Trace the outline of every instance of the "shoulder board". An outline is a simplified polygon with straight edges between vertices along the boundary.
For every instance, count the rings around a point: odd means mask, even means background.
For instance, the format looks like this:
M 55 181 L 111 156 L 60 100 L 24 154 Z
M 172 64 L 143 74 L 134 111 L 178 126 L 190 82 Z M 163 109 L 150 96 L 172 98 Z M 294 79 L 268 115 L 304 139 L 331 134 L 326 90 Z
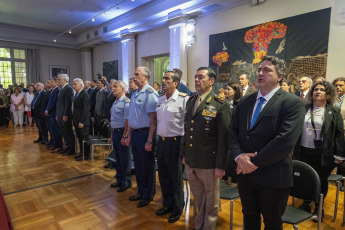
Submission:
M 223 103 L 227 100 L 223 97 L 221 97 L 217 95 L 215 95 L 214 99 L 219 102 L 222 103 Z
M 130 102 L 130 99 L 127 97 L 126 98 L 125 96 L 124 101 L 128 103 Z
M 194 98 L 197 94 L 194 94 L 190 96 L 189 99 L 189 100 Z
M 188 94 L 181 92 L 177 95 L 184 97 L 188 96 Z
M 147 90 L 148 91 L 151 93 L 155 92 L 154 91 L 154 89 L 150 87 L 148 87 Z

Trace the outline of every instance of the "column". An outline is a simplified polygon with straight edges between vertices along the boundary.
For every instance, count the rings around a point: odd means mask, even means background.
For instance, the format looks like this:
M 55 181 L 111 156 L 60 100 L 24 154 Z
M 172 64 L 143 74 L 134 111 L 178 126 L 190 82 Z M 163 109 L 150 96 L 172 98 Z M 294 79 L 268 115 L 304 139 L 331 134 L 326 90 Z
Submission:
M 81 49 L 82 63 L 82 78 L 85 82 L 85 80 L 91 81 L 92 79 L 92 68 L 91 47 L 86 47 Z
M 135 71 L 135 40 L 135 34 L 132 33 L 122 34 L 122 41 L 121 39 L 122 47 L 122 76 L 119 76 L 119 79 L 127 83 L 128 85 L 129 79 L 129 78 L 133 77 L 133 75 Z

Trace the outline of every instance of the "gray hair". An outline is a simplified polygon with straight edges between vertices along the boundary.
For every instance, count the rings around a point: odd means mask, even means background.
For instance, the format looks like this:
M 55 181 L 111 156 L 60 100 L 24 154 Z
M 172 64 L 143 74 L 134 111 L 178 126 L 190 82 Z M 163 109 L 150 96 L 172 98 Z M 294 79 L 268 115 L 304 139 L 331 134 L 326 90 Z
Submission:
M 84 89 L 84 84 L 82 79 L 78 78 L 75 78 L 73 81 L 73 82 L 78 81 L 79 83 L 80 84 L 81 84 Z
M 127 85 L 124 81 L 118 80 L 116 81 L 115 82 L 115 83 L 119 83 L 120 87 L 124 89 L 126 93 L 128 89 L 128 86 Z
M 141 69 L 141 73 L 145 76 L 148 76 L 148 79 L 150 79 L 151 74 L 150 70 L 146 67 L 137 67 Z
M 310 85 L 311 88 L 313 84 L 313 80 L 309 77 L 305 76 L 303 76 L 298 79 L 300 80 L 302 78 L 306 78 L 307 81 L 309 81 Z
M 57 76 L 62 78 L 60 79 L 63 79 L 67 82 L 69 82 L 69 76 L 66 74 L 60 74 Z
M 117 82 L 115 79 L 112 79 L 108 82 L 110 83 L 114 81 L 114 83 Z
M 39 82 L 37 82 L 36 85 L 38 85 L 42 87 L 43 89 L 44 87 L 43 83 Z

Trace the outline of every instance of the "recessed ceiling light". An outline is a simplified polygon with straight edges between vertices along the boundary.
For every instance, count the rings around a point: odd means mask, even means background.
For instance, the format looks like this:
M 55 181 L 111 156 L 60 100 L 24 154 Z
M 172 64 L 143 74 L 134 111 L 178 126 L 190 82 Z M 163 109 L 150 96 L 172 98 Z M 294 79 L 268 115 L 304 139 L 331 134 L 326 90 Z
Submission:
M 103 12 L 102 15 L 105 16 L 106 16 L 105 12 Z
M 70 29 L 69 31 L 70 35 L 72 32 Z
M 56 39 L 54 39 L 55 44 L 56 43 Z
M 93 17 L 92 19 L 93 23 L 95 20 Z

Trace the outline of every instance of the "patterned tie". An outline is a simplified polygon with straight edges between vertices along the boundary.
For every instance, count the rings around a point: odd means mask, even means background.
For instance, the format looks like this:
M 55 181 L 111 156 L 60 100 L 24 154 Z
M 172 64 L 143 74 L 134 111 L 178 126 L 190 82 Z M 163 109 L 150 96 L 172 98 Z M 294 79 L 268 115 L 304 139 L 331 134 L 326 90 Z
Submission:
M 265 98 L 261 97 L 259 98 L 260 100 L 256 108 L 251 122 L 250 128 L 251 130 L 254 125 L 261 111 L 263 103 L 265 100 Z
M 79 93 L 79 92 L 76 92 L 74 99 L 75 101 L 77 97 Z
M 300 97 L 303 101 L 304 99 L 304 93 L 301 93 Z

